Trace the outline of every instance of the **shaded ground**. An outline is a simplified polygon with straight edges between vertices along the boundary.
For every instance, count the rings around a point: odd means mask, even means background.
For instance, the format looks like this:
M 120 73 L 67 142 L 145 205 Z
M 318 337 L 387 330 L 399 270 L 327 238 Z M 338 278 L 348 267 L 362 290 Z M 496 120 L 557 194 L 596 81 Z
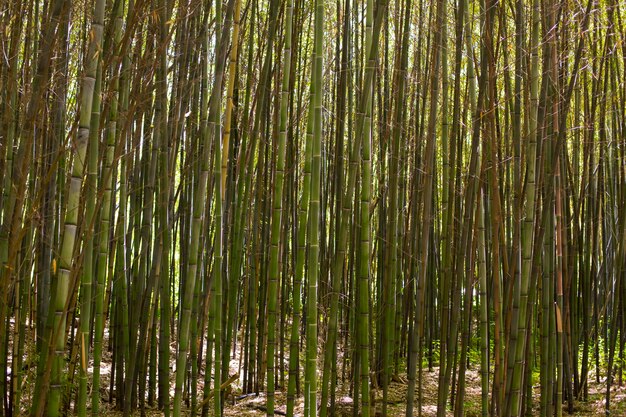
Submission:
M 605 415 L 604 408 L 605 386 L 602 380 L 599 385 L 594 381 L 589 384 L 589 402 L 575 402 L 573 414 L 568 414 L 565 406 L 563 415 L 599 417 Z M 424 417 L 436 416 L 437 407 L 438 367 L 431 372 L 423 371 L 422 401 L 421 410 Z M 480 376 L 476 370 L 472 369 L 467 372 L 467 382 L 465 398 L 465 415 L 469 417 L 481 415 L 481 401 Z M 257 397 L 248 397 L 234 404 L 231 401 L 225 410 L 225 416 L 260 416 L 265 414 L 265 396 L 262 394 Z M 399 382 L 392 382 L 389 387 L 388 404 L 388 411 L 390 416 L 405 416 L 407 384 Z M 626 386 L 617 387 L 612 388 L 611 415 L 620 416 L 626 416 Z M 353 415 L 353 400 L 349 397 L 347 392 L 339 391 L 337 395 L 336 416 L 347 417 Z M 285 411 L 286 396 L 282 393 L 276 393 L 277 410 Z M 380 413 L 382 406 L 382 391 L 376 390 L 376 414 Z M 302 413 L 303 404 L 300 397 L 296 407 L 296 413 Z M 540 393 L 539 388 L 535 387 L 535 403 L 538 407 Z M 418 415 L 418 404 L 413 415 Z M 533 415 L 539 415 L 538 409 L 534 411 Z M 448 411 L 447 416 L 453 416 L 452 412 Z
M 239 379 L 233 383 L 225 400 L 224 416 L 231 417 L 261 416 L 266 414 L 265 404 L 266 400 L 264 392 L 257 396 L 253 394 L 244 397 Z M 597 384 L 593 369 L 590 374 L 588 402 L 575 402 L 573 414 L 568 414 L 566 405 L 563 415 L 596 417 L 605 416 L 604 406 L 606 387 L 604 378 Z M 481 394 L 480 377 L 477 366 L 467 370 L 466 379 L 465 416 L 472 417 L 481 415 Z M 438 384 L 438 368 L 434 367 L 433 371 L 423 370 L 421 414 L 425 417 L 435 416 Z M 402 374 L 389 385 L 388 412 L 391 417 L 405 416 L 407 388 L 406 375 Z M 121 416 L 121 412 L 114 410 L 109 397 L 109 389 L 111 373 L 111 354 L 105 348 L 101 368 L 101 415 L 112 417 Z M 27 340 L 24 361 L 27 365 L 26 378 L 23 382 L 23 398 L 24 412 L 29 407 L 35 378 L 35 358 L 33 340 Z M 336 415 L 342 417 L 353 416 L 353 401 L 347 385 L 338 389 L 336 395 Z M 626 385 L 612 387 L 611 398 L 611 415 L 626 417 Z M 275 395 L 277 415 L 282 415 L 286 410 L 286 392 L 277 391 Z M 176 347 L 172 342 L 170 393 L 172 400 L 174 395 L 174 387 Z M 377 414 L 382 410 L 382 390 L 376 390 L 374 394 Z M 230 376 L 238 373 L 239 359 L 233 358 L 230 364 Z M 303 397 L 296 399 L 295 415 L 303 415 Z M 144 414 L 149 417 L 161 416 L 162 412 L 157 409 L 147 407 Z M 540 388 L 535 385 L 534 394 L 534 405 L 539 406 Z M 198 393 L 202 392 L 203 374 L 199 378 Z M 416 389 L 416 405 L 414 415 L 418 415 L 419 405 L 417 401 L 419 397 Z M 105 333 L 105 346 L 108 346 L 108 334 Z M 93 364 L 91 360 L 88 371 L 91 375 Z M 533 414 L 538 416 L 540 412 L 536 409 Z M 186 415 L 192 414 L 187 410 Z M 451 416 L 450 410 L 446 415 Z M 138 411 L 134 415 L 141 415 Z M 73 403 L 70 408 L 74 409 Z

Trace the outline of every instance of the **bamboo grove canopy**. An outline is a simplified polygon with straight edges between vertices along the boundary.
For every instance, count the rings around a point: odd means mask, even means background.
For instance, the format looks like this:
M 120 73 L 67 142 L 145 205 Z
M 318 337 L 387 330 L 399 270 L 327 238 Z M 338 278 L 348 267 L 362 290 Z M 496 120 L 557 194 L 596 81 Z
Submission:
M 403 385 L 401 414 L 422 414 L 428 402 L 438 417 L 471 411 L 484 416 L 558 416 L 591 399 L 590 386 L 601 387 L 603 412 L 626 412 L 613 393 L 623 385 L 626 335 L 626 5 L 617 0 L 0 0 L 0 416 L 50 416 L 159 411 L 166 416 L 223 414 L 235 395 L 258 394 L 264 413 L 321 417 L 338 414 L 340 396 L 350 396 L 352 416 L 396 415 L 391 386 Z M 474 384 L 479 392 L 470 402 L 467 387 Z M 435 374 L 428 395 L 425 374 Z

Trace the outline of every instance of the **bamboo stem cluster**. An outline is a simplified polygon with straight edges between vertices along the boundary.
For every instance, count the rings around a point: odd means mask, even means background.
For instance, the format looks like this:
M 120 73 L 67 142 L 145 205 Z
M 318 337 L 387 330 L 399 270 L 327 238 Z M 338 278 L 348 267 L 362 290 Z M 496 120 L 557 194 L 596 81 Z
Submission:
M 619 1 L 493 0 L 226 0 L 7 1 L 0 5 L 0 416 L 99 415 L 110 407 L 127 416 L 156 407 L 166 415 L 221 415 L 234 401 L 263 393 L 265 414 L 295 416 L 302 404 L 304 417 L 337 415 L 350 396 L 353 416 L 391 415 L 393 400 L 400 394 L 406 416 L 422 415 L 426 404 L 436 407 L 437 415 L 561 416 L 601 386 L 606 415 L 615 408 L 615 387 L 623 387 L 626 338 L 626 83 L 626 10 Z M 467 386 L 473 372 L 480 377 L 480 397 L 472 401 Z

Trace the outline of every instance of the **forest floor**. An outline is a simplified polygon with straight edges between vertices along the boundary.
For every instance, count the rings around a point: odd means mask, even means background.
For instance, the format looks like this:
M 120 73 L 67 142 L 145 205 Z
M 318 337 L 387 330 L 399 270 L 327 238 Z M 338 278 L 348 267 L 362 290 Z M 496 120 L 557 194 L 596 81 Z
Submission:
M 224 417 L 249 417 L 266 415 L 266 393 L 244 395 L 240 380 L 235 380 L 227 391 L 224 407 Z M 575 402 L 573 413 L 569 415 L 566 404 L 563 411 L 564 416 L 591 417 L 605 416 L 604 410 L 606 387 L 606 379 L 601 375 L 600 382 L 596 381 L 595 369 L 590 371 L 589 392 L 588 402 Z M 439 367 L 435 367 L 431 370 L 423 369 L 421 413 L 423 417 L 436 416 Z M 481 415 L 481 385 L 479 369 L 476 365 L 466 371 L 465 417 L 476 417 Z M 389 384 L 388 405 L 388 414 L 392 417 L 405 416 L 408 385 L 406 381 L 406 373 L 402 373 Z M 120 417 L 122 413 L 116 410 L 114 402 L 110 402 L 109 391 L 112 360 L 110 352 L 105 348 L 101 365 L 101 415 L 108 417 Z M 353 417 L 353 398 L 349 395 L 350 383 L 337 387 L 336 396 L 336 415 L 340 417 Z M 615 384 L 611 390 L 611 416 L 626 417 L 626 383 L 621 386 Z M 284 415 L 286 408 L 286 391 L 276 391 L 276 415 Z M 170 394 L 173 401 L 174 387 L 176 347 L 172 343 Z M 374 390 L 376 412 L 376 416 L 381 415 L 382 405 L 382 390 Z M 30 383 L 24 383 L 26 399 L 23 403 L 26 413 L 33 388 Z M 34 345 L 31 339 L 26 345 L 26 362 L 33 362 Z M 296 398 L 295 411 L 296 416 L 303 414 L 303 396 Z M 230 365 L 230 375 L 238 374 L 239 358 L 232 358 Z M 146 405 L 145 416 L 150 417 L 161 416 L 162 412 Z M 537 383 L 534 388 L 534 406 L 539 407 L 540 390 Z M 34 382 L 35 374 L 35 367 L 30 367 L 27 379 Z M 416 388 L 416 404 L 414 414 L 417 417 L 419 409 L 418 393 Z M 198 377 L 199 384 L 198 392 L 202 393 L 203 374 Z M 93 362 L 91 359 L 87 373 L 91 374 Z M 105 330 L 105 346 L 108 346 L 108 334 Z M 538 408 L 533 410 L 533 415 L 539 416 Z M 321 369 L 318 378 L 321 385 Z M 189 408 L 183 413 L 190 415 Z M 452 412 L 448 411 L 447 416 L 453 416 Z M 73 402 L 69 410 L 74 411 Z M 139 411 L 132 415 L 141 415 Z
M 228 391 L 224 406 L 224 417 L 249 417 L 266 415 L 266 393 L 249 394 L 243 398 L 244 394 L 239 381 L 235 381 Z M 576 402 L 572 414 L 567 413 L 567 407 L 564 403 L 563 416 L 596 417 L 605 416 L 604 406 L 606 387 L 604 378 L 597 383 L 593 369 L 590 374 L 588 402 Z M 431 370 L 423 369 L 421 416 L 426 417 L 436 416 L 439 367 L 435 367 Z M 477 417 L 481 415 L 481 386 L 479 368 L 475 366 L 466 371 L 465 417 Z M 387 403 L 389 417 L 404 417 L 406 410 L 406 398 L 408 387 L 405 374 L 401 374 L 390 383 Z M 342 387 L 338 387 L 336 394 L 336 417 L 353 417 L 353 401 L 349 392 L 349 383 Z M 611 411 L 613 416 L 626 417 L 626 385 L 614 386 L 611 391 Z M 277 415 L 284 415 L 286 410 L 286 391 L 276 391 L 275 396 Z M 376 416 L 382 415 L 382 389 L 375 389 Z M 534 390 L 534 404 L 537 408 L 533 410 L 533 415 L 539 416 L 539 407 L 540 390 L 537 383 Z M 295 416 L 302 416 L 304 407 L 303 396 L 296 399 Z M 232 359 L 230 365 L 230 375 L 237 374 L 239 359 Z M 145 416 L 152 417 L 163 415 L 159 410 L 147 408 Z M 117 417 L 122 414 L 109 407 L 105 414 L 110 417 Z M 102 387 L 108 387 L 108 373 L 104 373 Z M 417 402 L 418 394 L 416 389 L 416 403 L 414 415 L 418 415 L 419 406 Z M 108 398 L 108 389 L 101 391 L 105 402 L 104 394 Z M 173 398 L 173 381 L 172 377 L 171 393 Z M 449 410 L 446 416 L 452 416 L 453 412 Z M 198 386 L 198 391 L 202 393 L 202 386 Z M 321 370 L 318 380 L 321 384 Z M 187 410 L 187 415 L 192 414 Z
M 564 415 L 597 417 L 605 416 L 604 405 L 606 386 L 603 380 L 598 384 L 595 380 L 589 383 L 589 398 L 587 402 L 576 402 L 572 414 L 567 414 L 567 406 L 564 404 Z M 249 397 L 234 403 L 232 397 L 225 407 L 224 415 L 232 417 L 259 416 L 265 415 L 265 394 Z M 480 375 L 477 368 L 466 370 L 465 417 L 481 416 L 481 400 Z M 432 371 L 423 370 L 422 402 L 421 411 L 424 417 L 436 416 L 437 412 L 438 368 L 434 367 Z M 388 414 L 393 417 L 405 416 L 408 384 L 402 382 L 394 381 L 390 383 L 387 403 L 388 407 Z M 611 407 L 612 415 L 626 417 L 626 386 L 617 386 L 612 388 L 611 397 Z M 353 400 L 349 395 L 347 388 L 338 390 L 336 400 L 336 415 L 342 417 L 351 417 L 353 413 Z M 286 394 L 282 392 L 276 392 L 277 411 L 285 412 Z M 375 390 L 376 404 L 376 416 L 382 415 L 382 390 Z M 303 400 L 300 396 L 297 401 L 295 413 L 301 415 L 303 410 Z M 540 391 L 537 385 L 534 394 L 534 405 L 539 406 Z M 414 415 L 418 416 L 419 404 L 415 405 Z M 533 415 L 539 415 L 539 410 L 535 409 Z M 446 416 L 453 416 L 452 412 L 448 411 Z M 400 375 L 399 380 L 405 379 L 405 375 Z M 416 402 L 418 394 L 416 389 Z

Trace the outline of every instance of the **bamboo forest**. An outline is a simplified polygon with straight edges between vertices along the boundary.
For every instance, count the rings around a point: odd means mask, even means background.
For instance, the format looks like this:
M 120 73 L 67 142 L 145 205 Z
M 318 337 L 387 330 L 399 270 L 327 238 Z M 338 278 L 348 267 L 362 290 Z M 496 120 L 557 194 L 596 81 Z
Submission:
M 626 4 L 621 0 L 0 0 L 0 417 L 116 416 L 459 417 L 626 416 Z

